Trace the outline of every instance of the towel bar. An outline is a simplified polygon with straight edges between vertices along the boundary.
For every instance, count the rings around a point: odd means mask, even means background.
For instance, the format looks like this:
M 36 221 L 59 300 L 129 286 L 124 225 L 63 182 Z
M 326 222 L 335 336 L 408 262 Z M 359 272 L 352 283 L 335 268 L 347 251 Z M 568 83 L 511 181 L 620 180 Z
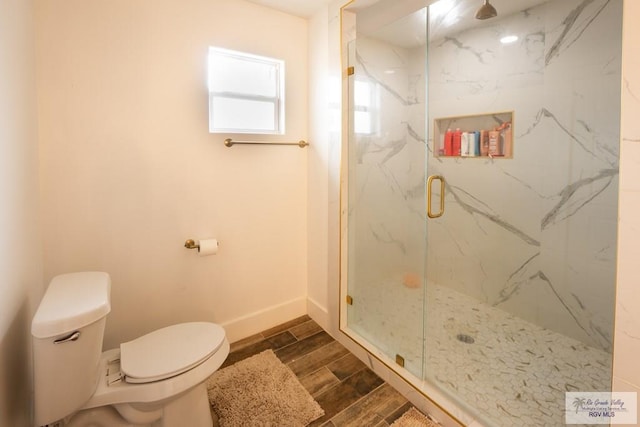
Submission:
M 310 144 L 303 140 L 296 142 L 267 142 L 269 141 L 264 142 L 252 141 L 235 141 L 230 138 L 224 139 L 224 146 L 231 147 L 236 144 L 262 145 L 296 145 L 303 149 Z

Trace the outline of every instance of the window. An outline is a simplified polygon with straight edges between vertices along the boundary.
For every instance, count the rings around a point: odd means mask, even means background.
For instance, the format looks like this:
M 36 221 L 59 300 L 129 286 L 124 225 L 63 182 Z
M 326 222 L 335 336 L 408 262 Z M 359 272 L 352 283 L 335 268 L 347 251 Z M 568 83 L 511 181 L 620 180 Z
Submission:
M 360 134 L 371 135 L 376 133 L 379 122 L 377 112 L 378 112 L 379 96 L 377 92 L 377 86 L 365 80 L 356 79 L 354 83 L 354 130 L 356 134 Z
M 209 99 L 209 132 L 214 133 L 239 133 L 284 134 L 284 61 L 210 46 L 209 50 L 208 73 Z

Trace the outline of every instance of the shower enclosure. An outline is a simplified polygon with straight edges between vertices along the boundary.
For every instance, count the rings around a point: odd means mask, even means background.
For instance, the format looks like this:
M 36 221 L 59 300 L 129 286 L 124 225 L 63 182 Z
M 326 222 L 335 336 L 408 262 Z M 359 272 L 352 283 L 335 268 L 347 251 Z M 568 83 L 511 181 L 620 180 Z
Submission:
M 564 425 L 565 391 L 610 391 L 615 281 L 620 108 L 622 0 L 526 0 L 492 1 L 499 16 L 483 21 L 474 19 L 480 0 L 403 1 L 393 0 L 356 0 L 343 9 L 344 98 L 347 109 L 343 155 L 341 327 L 353 339 L 385 356 L 383 360 L 411 382 L 428 383 L 486 425 Z M 488 147 L 481 147 L 485 130 Z

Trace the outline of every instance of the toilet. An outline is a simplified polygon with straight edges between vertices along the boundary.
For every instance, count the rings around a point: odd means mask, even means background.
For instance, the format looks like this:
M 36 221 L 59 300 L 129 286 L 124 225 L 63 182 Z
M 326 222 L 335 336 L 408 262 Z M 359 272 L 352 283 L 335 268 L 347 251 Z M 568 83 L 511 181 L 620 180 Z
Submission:
M 34 316 L 31 327 L 33 347 L 34 371 L 34 422 L 36 426 L 105 427 L 143 426 L 156 427 L 212 427 L 212 421 L 205 380 L 222 365 L 229 352 L 229 344 L 223 328 L 215 323 L 205 322 L 182 323 L 160 329 L 128 342 L 120 344 L 119 348 L 102 352 L 102 344 L 107 315 L 110 311 L 110 276 L 103 272 L 80 272 L 57 276 L 53 278 Z

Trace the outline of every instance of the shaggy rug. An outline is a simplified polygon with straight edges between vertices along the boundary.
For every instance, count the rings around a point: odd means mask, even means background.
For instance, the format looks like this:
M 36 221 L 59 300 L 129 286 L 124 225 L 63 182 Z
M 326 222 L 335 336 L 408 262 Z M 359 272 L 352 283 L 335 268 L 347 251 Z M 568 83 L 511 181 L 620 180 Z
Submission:
M 398 419 L 390 426 L 393 427 L 440 427 L 439 425 L 425 416 L 416 409 L 412 408 L 407 411 Z
M 324 411 L 300 383 L 293 372 L 280 361 L 270 349 L 259 354 L 243 360 L 214 373 L 207 381 L 209 399 L 221 427 L 236 427 L 253 426 L 268 427 L 285 426 L 289 427 L 303 426 L 324 415 Z

